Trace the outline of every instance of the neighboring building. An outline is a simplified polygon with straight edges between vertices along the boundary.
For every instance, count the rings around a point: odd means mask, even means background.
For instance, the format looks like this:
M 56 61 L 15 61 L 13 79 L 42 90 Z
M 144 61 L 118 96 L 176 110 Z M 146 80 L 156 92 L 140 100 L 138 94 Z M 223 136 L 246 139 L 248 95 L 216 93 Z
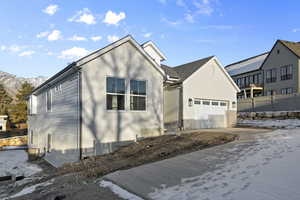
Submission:
M 0 132 L 5 132 L 7 129 L 7 122 L 8 116 L 6 115 L 0 115 Z
M 152 42 L 148 42 L 142 45 L 138 44 L 131 36 L 127 36 L 71 64 L 34 90 L 29 100 L 29 148 L 37 148 L 45 155 L 45 159 L 55 166 L 60 166 L 65 163 L 77 161 L 88 156 L 105 154 L 111 152 L 120 146 L 141 138 L 162 135 L 164 131 L 163 110 L 163 84 L 165 76 L 164 72 L 160 66 L 160 61 L 165 60 L 164 56 Z
M 218 128 L 231 127 L 236 124 L 236 116 L 237 108 L 236 104 L 237 98 L 236 94 L 239 92 L 239 88 L 234 82 L 215 56 L 210 57 L 175 67 L 162 66 L 167 75 L 167 80 L 164 87 L 164 112 L 165 128 L 171 130 L 175 130 L 179 129 L 184 130 L 206 128 Z
M 300 93 L 299 69 L 300 61 L 300 42 L 292 42 L 281 40 L 277 40 L 270 52 L 258 55 L 226 66 L 225 68 L 240 88 L 241 92 L 238 94 L 238 98 L 251 98 L 257 96 L 266 96 L 278 94 L 283 94 L 281 95 L 296 93 Z

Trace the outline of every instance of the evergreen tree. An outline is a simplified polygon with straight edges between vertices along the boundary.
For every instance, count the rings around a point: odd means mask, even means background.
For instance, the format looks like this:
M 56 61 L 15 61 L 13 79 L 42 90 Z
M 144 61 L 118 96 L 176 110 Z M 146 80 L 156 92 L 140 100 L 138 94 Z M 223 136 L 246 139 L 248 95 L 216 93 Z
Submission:
M 9 114 L 7 112 L 9 104 L 11 103 L 13 99 L 10 97 L 2 84 L 0 84 L 0 115 L 5 115 Z
M 27 97 L 30 95 L 34 88 L 30 83 L 26 82 L 22 84 L 20 89 L 19 89 L 17 94 L 16 97 L 16 104 L 12 105 L 11 107 L 10 114 L 10 118 L 13 123 L 27 122 Z

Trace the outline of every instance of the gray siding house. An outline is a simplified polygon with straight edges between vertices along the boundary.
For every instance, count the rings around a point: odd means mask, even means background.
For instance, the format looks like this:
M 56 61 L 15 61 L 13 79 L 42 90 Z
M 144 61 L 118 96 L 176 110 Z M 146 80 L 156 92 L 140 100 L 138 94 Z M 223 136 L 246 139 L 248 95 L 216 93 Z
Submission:
M 163 65 L 162 66 L 167 75 L 167 80 L 164 85 L 164 112 L 165 128 L 169 130 L 185 130 L 207 128 L 222 128 L 235 126 L 236 122 L 236 116 L 237 108 L 236 104 L 237 100 L 237 92 L 239 92 L 239 88 L 232 79 L 215 56 L 211 56 L 200 60 L 174 67 Z
M 141 45 L 136 42 L 131 36 L 127 36 L 71 64 L 34 90 L 29 99 L 29 114 L 28 118 L 29 130 L 29 148 L 37 148 L 47 161 L 56 166 L 60 166 L 65 163 L 74 162 L 88 156 L 105 154 L 111 152 L 120 146 L 141 138 L 146 137 L 162 135 L 164 130 L 163 99 L 163 85 L 165 74 L 160 65 L 160 61 L 165 60 L 164 56 L 151 41 Z
M 240 88 L 241 92 L 238 94 L 238 98 L 252 98 L 256 96 L 268 96 L 278 94 L 283 95 L 295 93 L 299 93 L 300 91 L 299 71 L 300 51 L 300 42 L 293 42 L 281 40 L 277 40 L 270 52 L 268 52 L 240 61 L 226 66 L 225 68 Z

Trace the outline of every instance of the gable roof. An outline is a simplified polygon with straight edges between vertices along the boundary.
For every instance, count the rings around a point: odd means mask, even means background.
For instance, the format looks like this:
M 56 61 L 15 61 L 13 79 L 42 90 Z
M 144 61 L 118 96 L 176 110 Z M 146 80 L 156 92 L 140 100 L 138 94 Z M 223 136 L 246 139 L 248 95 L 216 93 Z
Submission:
M 179 78 L 181 82 L 185 80 L 190 76 L 196 71 L 203 66 L 211 59 L 215 56 L 211 56 L 206 58 L 205 58 L 195 61 L 181 65 L 175 67 L 171 67 L 164 65 L 162 67 L 165 71 L 165 73 L 171 77 L 175 78 Z
M 291 51 L 299 58 L 300 58 L 300 42 L 294 42 L 283 40 L 277 40 L 280 42 L 285 46 Z
M 108 52 L 113 49 L 118 47 L 123 44 L 127 42 L 131 42 L 138 51 L 142 53 L 142 54 L 153 66 L 161 75 L 165 76 L 165 73 L 163 69 L 148 55 L 137 41 L 135 41 L 131 35 L 128 35 L 104 47 L 93 52 L 86 56 L 81 58 L 74 62 L 70 64 L 62 70 L 57 73 L 53 76 L 51 77 L 42 84 L 33 90 L 32 94 L 38 91 L 51 86 L 53 84 L 60 80 L 59 77 L 64 77 L 71 73 L 79 69 L 85 64 Z
M 166 57 L 159 49 L 154 43 L 155 42 L 149 41 L 146 42 L 141 45 L 143 48 L 144 48 L 148 46 L 151 46 L 156 53 L 160 56 L 162 61 L 166 60 Z
M 257 70 L 261 67 L 269 53 L 270 52 L 267 52 L 260 54 L 243 60 L 230 64 L 225 67 L 226 71 L 232 76 L 241 74 Z

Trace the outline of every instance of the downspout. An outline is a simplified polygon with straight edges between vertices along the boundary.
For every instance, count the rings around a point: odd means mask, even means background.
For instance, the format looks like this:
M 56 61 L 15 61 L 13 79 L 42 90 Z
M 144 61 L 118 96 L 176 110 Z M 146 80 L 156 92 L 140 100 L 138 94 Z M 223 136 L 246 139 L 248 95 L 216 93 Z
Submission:
M 78 86 L 79 106 L 79 110 L 78 114 L 79 120 L 78 141 L 79 139 L 78 143 L 79 149 L 79 160 L 83 159 L 82 158 L 82 153 L 83 155 L 82 150 L 82 74 L 80 70 L 78 72 Z
M 183 114 L 183 87 L 181 82 L 181 85 L 179 87 L 179 117 L 178 115 L 179 119 L 179 130 L 184 130 Z

